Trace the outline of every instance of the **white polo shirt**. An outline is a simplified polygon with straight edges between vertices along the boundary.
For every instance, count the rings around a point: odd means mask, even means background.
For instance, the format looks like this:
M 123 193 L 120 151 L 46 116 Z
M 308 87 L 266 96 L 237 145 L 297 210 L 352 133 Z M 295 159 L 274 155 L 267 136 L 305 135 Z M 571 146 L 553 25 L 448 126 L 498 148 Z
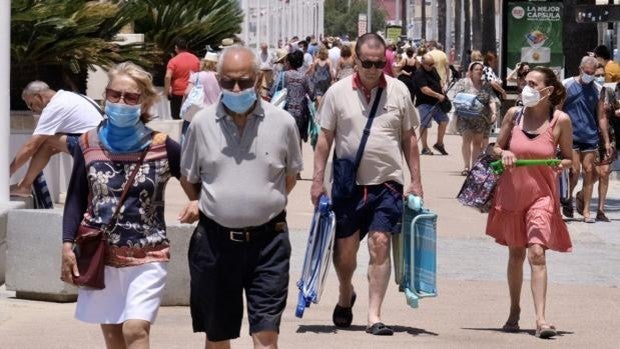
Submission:
M 403 131 L 411 129 L 419 125 L 419 118 L 417 110 L 412 104 L 409 92 L 405 84 L 398 80 L 385 75 L 385 87 L 381 97 L 357 174 L 357 182 L 361 185 L 368 185 L 379 184 L 392 180 L 403 184 L 402 157 L 402 137 Z M 346 158 L 354 160 L 378 88 L 372 89 L 370 101 L 368 101 L 361 85 L 357 79 L 357 73 L 340 80 L 329 88 L 323 98 L 318 113 L 321 127 L 331 131 L 335 132 L 335 146 L 337 158 Z
M 58 90 L 51 99 L 47 106 L 43 109 L 33 135 L 77 134 L 82 134 L 98 126 L 102 120 L 103 117 L 94 105 L 94 101 L 85 99 L 84 97 L 72 92 L 62 90 Z

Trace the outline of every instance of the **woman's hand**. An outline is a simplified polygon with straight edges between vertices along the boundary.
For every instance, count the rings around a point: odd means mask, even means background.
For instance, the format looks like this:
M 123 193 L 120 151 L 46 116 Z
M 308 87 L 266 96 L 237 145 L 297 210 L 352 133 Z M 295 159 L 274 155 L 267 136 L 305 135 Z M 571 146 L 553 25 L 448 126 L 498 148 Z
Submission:
M 74 281 L 74 277 L 79 277 L 80 275 L 78 269 L 75 255 L 73 251 L 73 244 L 69 242 L 63 243 L 62 253 L 61 276 L 61 280 L 67 283 L 75 285 Z
M 572 166 L 572 160 L 570 159 L 562 159 L 560 163 L 556 166 L 553 168 L 559 173 L 566 169 L 570 169 Z
M 502 162 L 503 165 L 505 169 L 509 169 L 514 167 L 516 163 L 517 157 L 516 159 L 515 154 L 508 150 L 502 150 L 500 154 Z

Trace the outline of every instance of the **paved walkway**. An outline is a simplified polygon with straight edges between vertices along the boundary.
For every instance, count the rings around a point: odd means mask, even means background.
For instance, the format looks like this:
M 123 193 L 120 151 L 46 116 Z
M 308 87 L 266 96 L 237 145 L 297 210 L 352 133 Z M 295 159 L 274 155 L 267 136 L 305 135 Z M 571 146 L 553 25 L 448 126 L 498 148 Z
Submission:
M 291 196 L 288 209 L 293 251 L 288 305 L 283 317 L 280 348 L 501 348 L 547 347 L 568 348 L 617 348 L 620 341 L 620 277 L 617 272 L 620 261 L 620 182 L 612 181 L 609 192 L 608 214 L 613 223 L 587 224 L 574 220 L 568 222 L 574 246 L 573 254 L 548 253 L 549 284 L 547 312 L 549 319 L 557 325 L 561 335 L 550 341 L 543 341 L 533 337 L 534 319 L 529 283 L 523 283 L 521 333 L 505 334 L 499 330 L 506 318 L 509 302 L 505 278 L 507 251 L 484 235 L 485 215 L 460 205 L 454 198 L 464 178 L 460 176 L 460 136 L 447 136 L 446 141 L 449 156 L 422 157 L 422 169 L 427 206 L 439 214 L 438 229 L 438 286 L 440 294 L 437 298 L 423 300 L 419 309 L 410 309 L 394 283 L 389 286 L 383 311 L 385 323 L 395 326 L 396 336 L 381 338 L 364 334 L 367 290 L 365 273 L 368 257 L 365 243 L 360 247 L 359 266 L 353 280 L 359 297 L 354 310 L 354 326 L 348 330 L 336 330 L 331 323 L 331 313 L 337 298 L 335 273 L 331 269 L 321 302 L 307 309 L 303 319 L 294 318 L 294 311 L 297 301 L 296 283 L 302 265 L 308 226 L 312 210 L 308 197 L 310 181 L 300 181 Z M 13 294 L 0 287 L 0 348 L 102 348 L 102 338 L 96 326 L 79 323 L 72 318 L 75 305 L 38 302 L 15 299 Z M 152 348 L 201 348 L 204 336 L 192 332 L 188 307 L 163 307 L 152 330 Z M 167 191 L 167 220 L 172 222 L 184 201 L 176 182 L 172 181 Z M 251 348 L 245 320 L 241 338 L 233 343 L 235 348 Z M 311 178 L 311 152 L 306 148 L 304 178 Z M 528 278 L 529 266 L 524 266 Z

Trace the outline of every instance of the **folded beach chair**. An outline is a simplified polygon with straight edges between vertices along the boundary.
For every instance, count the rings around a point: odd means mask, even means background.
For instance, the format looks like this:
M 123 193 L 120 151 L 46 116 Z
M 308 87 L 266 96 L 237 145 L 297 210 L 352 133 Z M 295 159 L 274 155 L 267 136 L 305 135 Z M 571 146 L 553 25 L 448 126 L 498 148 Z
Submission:
M 393 236 L 393 252 L 396 282 L 399 286 L 399 291 L 404 292 L 409 306 L 413 308 L 418 308 L 420 298 L 437 296 L 436 279 L 436 229 L 437 215 L 424 208 L 420 198 L 410 195 L 405 203 L 403 216 L 402 233 Z
M 331 209 L 331 205 L 327 196 L 323 195 L 320 199 L 315 211 L 310 229 L 306 251 L 300 280 L 297 283 L 299 290 L 298 302 L 295 315 L 301 319 L 306 308 L 310 307 L 311 303 L 318 304 L 322 292 L 333 250 L 335 235 L 335 215 Z

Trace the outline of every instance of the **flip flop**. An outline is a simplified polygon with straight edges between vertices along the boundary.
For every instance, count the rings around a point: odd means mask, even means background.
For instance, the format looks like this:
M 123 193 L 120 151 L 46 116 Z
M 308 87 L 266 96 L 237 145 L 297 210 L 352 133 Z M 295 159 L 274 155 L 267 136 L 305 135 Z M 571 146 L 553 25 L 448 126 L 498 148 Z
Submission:
M 610 222 L 610 219 L 606 216 L 604 212 L 600 211 L 598 211 L 596 217 L 596 219 L 597 221 Z
M 353 316 L 352 312 L 352 308 L 356 300 L 356 294 L 357 293 L 353 292 L 351 297 L 350 306 L 348 307 L 342 307 L 337 304 L 336 305 L 333 312 L 332 319 L 333 322 L 336 327 L 343 328 L 350 327 L 352 323 Z
M 550 326 L 550 325 L 545 324 L 538 327 L 537 327 L 536 331 L 535 336 L 542 339 L 548 339 L 553 337 L 557 335 L 557 332 L 554 326 Z
M 596 221 L 596 219 L 591 217 L 584 217 L 584 222 L 587 223 L 595 223 Z
M 366 328 L 366 333 L 379 336 L 389 336 L 393 335 L 394 331 L 392 329 L 381 322 L 377 322 L 371 326 Z

